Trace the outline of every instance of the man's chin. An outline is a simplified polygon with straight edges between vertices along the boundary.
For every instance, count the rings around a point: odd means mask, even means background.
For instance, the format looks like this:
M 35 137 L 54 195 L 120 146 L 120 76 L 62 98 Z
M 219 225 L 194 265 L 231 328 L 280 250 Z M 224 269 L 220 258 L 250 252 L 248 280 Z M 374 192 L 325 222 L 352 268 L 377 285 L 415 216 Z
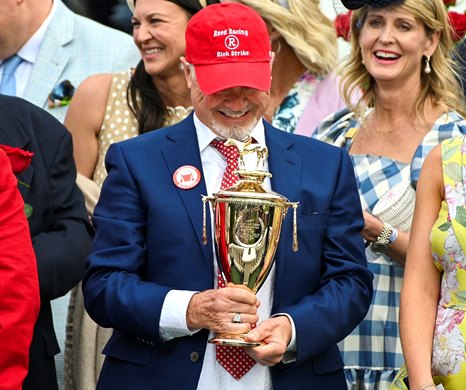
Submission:
M 212 126 L 215 132 L 220 136 L 227 139 L 229 138 L 241 141 L 247 138 L 250 134 L 256 125 L 258 121 L 256 118 L 254 121 L 250 121 L 247 123 L 241 125 L 237 124 L 233 125 L 229 125 L 223 124 L 217 121 L 213 121 Z

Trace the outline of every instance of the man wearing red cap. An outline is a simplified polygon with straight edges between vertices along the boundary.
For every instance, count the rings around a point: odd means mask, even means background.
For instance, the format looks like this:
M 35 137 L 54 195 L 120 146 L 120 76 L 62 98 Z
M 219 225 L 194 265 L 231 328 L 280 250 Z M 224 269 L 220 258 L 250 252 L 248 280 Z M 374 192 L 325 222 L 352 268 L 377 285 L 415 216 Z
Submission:
M 352 331 L 367 312 L 372 292 L 372 274 L 367 270 L 363 242 L 359 233 L 364 225 L 350 159 L 345 151 L 308 138 L 292 135 L 274 128 L 261 118 L 270 100 L 272 54 L 266 25 L 256 12 L 241 4 L 223 3 L 206 7 L 191 19 L 186 32 L 186 57 L 182 59 L 195 113 L 178 124 L 112 146 L 107 155 L 108 174 L 94 217 L 96 235 L 83 284 L 86 309 L 96 323 L 116 329 L 103 352 L 106 358 L 97 388 L 212 389 L 345 389 L 346 385 L 342 369 L 343 364 L 336 344 Z M 268 278 L 256 295 L 246 289 L 219 285 L 213 246 L 202 244 L 202 216 L 201 195 L 215 193 L 235 180 L 228 161 L 230 156 L 223 143 L 225 139 L 243 140 L 249 136 L 269 149 L 269 157 L 263 162 L 273 176 L 264 185 L 299 203 L 298 218 L 299 252 L 292 252 L 292 212 L 285 218 L 273 265 Z M 214 334 L 221 333 L 247 333 L 246 340 L 263 342 L 259 347 L 217 349 L 206 341 Z M 210 222 L 206 234 L 212 238 Z

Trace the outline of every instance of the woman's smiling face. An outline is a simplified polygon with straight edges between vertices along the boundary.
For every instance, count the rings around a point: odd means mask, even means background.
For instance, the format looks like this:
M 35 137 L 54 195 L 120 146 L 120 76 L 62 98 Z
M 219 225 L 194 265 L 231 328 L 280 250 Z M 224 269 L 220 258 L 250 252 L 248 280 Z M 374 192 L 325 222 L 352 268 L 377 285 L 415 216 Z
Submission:
M 169 77 L 172 73 L 180 74 L 179 66 L 180 60 L 180 56 L 184 55 L 185 49 L 185 32 L 187 24 L 189 20 L 189 14 L 181 7 L 167 0 L 138 0 L 135 4 L 135 8 L 132 20 L 133 28 L 133 39 L 141 54 L 145 66 L 146 72 L 153 76 L 162 77 Z
M 423 57 L 432 54 L 435 50 L 438 39 L 437 33 L 429 37 L 423 24 L 410 13 L 399 7 L 391 7 L 384 9 L 370 9 L 364 22 L 360 37 L 360 47 L 363 61 L 367 70 L 377 82 L 389 81 L 414 82 L 420 83 L 420 75 Z

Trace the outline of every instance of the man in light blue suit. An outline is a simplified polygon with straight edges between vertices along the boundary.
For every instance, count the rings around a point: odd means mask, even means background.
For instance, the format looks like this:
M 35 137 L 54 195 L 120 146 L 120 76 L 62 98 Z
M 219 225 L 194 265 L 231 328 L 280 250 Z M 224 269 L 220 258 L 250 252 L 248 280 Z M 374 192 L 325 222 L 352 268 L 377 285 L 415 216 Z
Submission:
M 15 70 L 16 84 L 16 96 L 21 97 L 45 109 L 62 122 L 66 113 L 67 106 L 60 106 L 63 102 L 59 95 L 55 102 L 49 101 L 49 96 L 54 88 L 62 86 L 66 79 L 76 88 L 87 76 L 99 73 L 105 73 L 127 69 L 136 65 L 140 56 L 130 36 L 120 31 L 110 28 L 74 13 L 59 0 L 1 0 L 0 5 L 0 60 L 4 61 L 14 55 L 18 55 L 23 59 Z M 55 106 L 50 107 L 54 102 Z
M 372 273 L 367 269 L 361 232 L 364 225 L 352 166 L 347 152 L 312 139 L 283 132 L 261 119 L 269 103 L 270 95 L 272 54 L 266 24 L 254 10 L 236 2 L 208 5 L 191 18 L 186 31 L 186 58 L 181 58 L 195 112 L 179 124 L 112 145 L 107 155 L 108 176 L 94 214 L 96 233 L 83 282 L 85 306 L 91 317 L 102 326 L 115 328 L 104 350 L 106 356 L 97 389 L 294 389 L 346 389 L 343 366 L 337 345 L 365 316 L 372 296 Z M 297 213 L 299 251 L 292 252 L 293 212 L 286 215 L 273 265 L 268 278 L 256 295 L 249 290 L 231 286 L 216 288 L 218 279 L 210 225 L 211 215 L 206 213 L 208 245 L 203 245 L 201 195 L 218 192 L 223 178 L 232 179 L 220 145 L 227 137 L 242 141 L 249 136 L 270 151 L 265 163 L 273 177 L 264 185 L 300 204 Z M 234 353 L 240 355 L 231 360 L 230 353 L 206 342 L 210 336 L 220 333 L 247 333 L 246 340 L 263 343 Z

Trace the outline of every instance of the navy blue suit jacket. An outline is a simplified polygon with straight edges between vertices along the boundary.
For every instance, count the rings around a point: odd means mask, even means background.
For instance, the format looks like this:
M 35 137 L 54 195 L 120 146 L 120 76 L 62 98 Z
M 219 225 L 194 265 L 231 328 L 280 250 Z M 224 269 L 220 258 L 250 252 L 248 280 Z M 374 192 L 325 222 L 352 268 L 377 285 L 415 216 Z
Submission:
M 99 382 L 100 388 L 195 389 L 200 375 L 208 334 L 205 329 L 190 337 L 182 337 L 165 343 L 159 336 L 158 324 L 165 296 L 172 289 L 200 291 L 213 288 L 214 280 L 212 244 L 202 245 L 202 195 L 207 193 L 204 180 L 191 190 L 178 189 L 171 178 L 178 167 L 191 164 L 203 172 L 193 118 L 189 117 L 177 125 L 143 135 L 112 146 L 107 155 L 108 178 L 104 184 L 94 217 L 96 234 L 83 283 L 85 306 L 92 318 L 101 325 L 115 328 L 114 333 L 104 350 L 107 357 Z M 309 138 L 287 134 L 264 122 L 272 188 L 292 201 L 299 201 L 298 216 L 299 252 L 292 252 L 292 211 L 284 220 L 280 242 L 276 254 L 276 272 L 272 313 L 287 313 L 294 319 L 297 341 L 296 363 L 285 365 L 280 363 L 271 369 L 274 389 L 290 389 L 345 388 L 341 358 L 336 344 L 347 335 L 362 320 L 368 309 L 372 293 L 372 276 L 366 267 L 363 242 L 360 233 L 364 225 L 351 162 L 345 151 Z M 199 353 L 200 359 L 193 359 Z
M 42 109 L 20 98 L 0 95 L 0 143 L 24 149 L 34 153 L 30 167 L 19 175 L 19 179 L 25 184 L 18 185 L 24 201 L 33 207 L 32 215 L 28 219 L 33 245 L 37 260 L 40 290 L 41 306 L 39 316 L 36 323 L 30 351 L 29 371 L 22 389 L 58 389 L 54 363 L 54 355 L 60 352 L 53 325 L 50 301 L 64 295 L 80 281 L 84 273 L 85 258 L 90 248 L 91 229 L 85 209 L 83 196 L 75 184 L 76 170 L 73 158 L 71 136 L 61 123 Z

